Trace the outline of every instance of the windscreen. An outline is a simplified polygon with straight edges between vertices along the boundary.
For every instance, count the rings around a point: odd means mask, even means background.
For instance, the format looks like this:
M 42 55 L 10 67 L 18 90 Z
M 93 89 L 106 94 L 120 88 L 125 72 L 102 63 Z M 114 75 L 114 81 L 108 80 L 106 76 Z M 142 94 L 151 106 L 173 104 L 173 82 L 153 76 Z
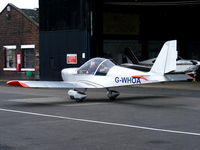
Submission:
M 102 58 L 94 58 L 88 61 L 84 64 L 78 69 L 78 74 L 86 74 L 101 75 L 106 75 L 110 68 L 114 66 L 115 64 L 110 61 L 110 60 Z
M 108 72 L 115 64 L 111 61 L 107 59 L 101 63 L 98 68 L 95 74 L 96 75 L 106 75 Z

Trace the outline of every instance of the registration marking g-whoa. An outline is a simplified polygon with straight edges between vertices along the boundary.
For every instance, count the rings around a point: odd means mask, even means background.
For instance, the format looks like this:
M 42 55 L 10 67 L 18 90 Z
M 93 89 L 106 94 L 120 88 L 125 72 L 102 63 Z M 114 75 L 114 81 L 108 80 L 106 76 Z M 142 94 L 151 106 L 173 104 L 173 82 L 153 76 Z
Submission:
M 121 83 L 134 84 L 141 84 L 141 82 L 140 78 L 126 77 L 115 77 L 115 82 L 117 83 Z

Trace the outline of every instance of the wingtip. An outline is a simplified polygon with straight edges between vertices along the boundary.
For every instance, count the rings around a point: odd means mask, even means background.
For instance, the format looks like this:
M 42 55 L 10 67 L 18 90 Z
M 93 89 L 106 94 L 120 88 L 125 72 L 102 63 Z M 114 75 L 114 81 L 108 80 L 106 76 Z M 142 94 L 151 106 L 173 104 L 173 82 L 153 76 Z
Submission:
M 27 88 L 30 87 L 26 84 L 17 80 L 12 80 L 10 81 L 9 81 L 5 84 L 12 86 L 18 86 Z

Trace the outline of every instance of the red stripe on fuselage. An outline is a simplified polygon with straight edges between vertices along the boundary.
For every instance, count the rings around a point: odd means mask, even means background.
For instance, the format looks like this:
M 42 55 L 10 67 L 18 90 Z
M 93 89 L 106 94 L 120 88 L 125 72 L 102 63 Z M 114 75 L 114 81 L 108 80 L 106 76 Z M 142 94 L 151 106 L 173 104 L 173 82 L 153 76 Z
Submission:
M 132 76 L 132 78 L 136 78 L 143 79 L 146 81 L 148 81 L 148 79 L 142 76 Z

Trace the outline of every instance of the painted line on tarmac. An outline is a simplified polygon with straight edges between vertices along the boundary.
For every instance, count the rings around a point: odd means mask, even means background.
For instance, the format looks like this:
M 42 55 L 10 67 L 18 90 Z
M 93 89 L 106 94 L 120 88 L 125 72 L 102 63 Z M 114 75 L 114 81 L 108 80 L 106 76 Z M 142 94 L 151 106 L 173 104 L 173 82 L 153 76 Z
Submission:
M 68 117 L 53 115 L 43 114 L 30 112 L 22 111 L 7 109 L 0 108 L 0 111 L 15 113 L 30 115 L 44 117 L 60 119 L 76 121 L 83 122 L 98 124 L 108 125 L 115 126 L 131 128 L 146 130 L 162 132 L 178 134 L 189 135 L 196 136 L 200 136 L 200 133 L 190 132 L 181 131 L 175 130 L 171 130 L 155 128 L 148 127 L 142 126 L 138 126 L 126 124 L 117 123 L 109 122 L 99 121 L 91 120 L 76 118 Z

